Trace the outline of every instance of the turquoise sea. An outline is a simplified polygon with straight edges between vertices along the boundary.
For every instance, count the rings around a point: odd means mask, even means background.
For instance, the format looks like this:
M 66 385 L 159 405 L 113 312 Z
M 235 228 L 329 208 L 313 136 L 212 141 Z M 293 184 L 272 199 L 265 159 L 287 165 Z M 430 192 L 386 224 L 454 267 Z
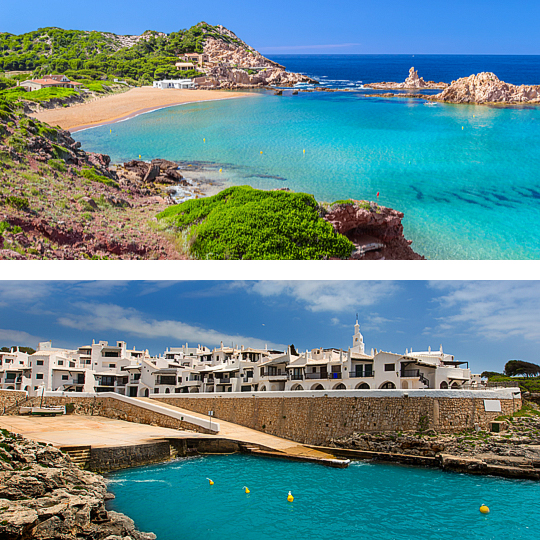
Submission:
M 210 168 L 209 176 L 231 184 L 247 184 L 262 188 L 288 187 L 295 191 L 311 192 L 318 200 L 331 201 L 349 198 L 375 200 L 379 192 L 379 203 L 404 212 L 405 236 L 413 241 L 413 249 L 431 259 L 539 259 L 540 252 L 540 107 L 496 108 L 483 106 L 441 105 L 427 106 L 423 100 L 403 98 L 364 97 L 362 89 L 356 92 L 285 94 L 277 97 L 264 92 L 248 98 L 200 103 L 169 108 L 142 115 L 127 121 L 74 133 L 85 149 L 107 153 L 116 162 L 142 157 L 205 162 Z M 342 85 L 349 79 L 323 79 L 324 75 L 308 72 L 326 81 L 326 86 Z M 397 73 L 376 74 L 385 80 L 403 80 Z M 445 80 L 428 72 L 426 79 Z M 354 87 L 358 89 L 362 82 L 355 74 Z M 407 58 L 402 65 L 413 63 Z
M 319 465 L 237 455 L 190 458 L 153 466 L 125 470 L 110 475 L 109 489 L 117 496 L 107 507 L 125 513 L 133 519 L 140 530 L 155 532 L 158 540 L 329 540 L 333 539 L 412 540 L 423 538 L 446 540 L 465 538 L 472 540 L 532 540 L 537 538 L 537 509 L 540 502 L 540 486 L 538 482 L 448 473 L 438 470 L 353 461 L 348 469 L 334 469 Z M 487 504 L 491 511 L 487 516 L 478 512 L 481 504 Z M 289 490 L 294 495 L 294 502 L 286 502 Z M 247 486 L 251 492 L 246 496 L 242 487 Z M 210 487 L 207 476 L 216 483 Z

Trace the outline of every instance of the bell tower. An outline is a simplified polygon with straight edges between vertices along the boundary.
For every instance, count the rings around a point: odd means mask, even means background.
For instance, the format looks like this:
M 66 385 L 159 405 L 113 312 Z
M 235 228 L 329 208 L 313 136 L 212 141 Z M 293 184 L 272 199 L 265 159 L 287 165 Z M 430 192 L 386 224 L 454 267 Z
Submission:
M 356 323 L 354 327 L 355 331 L 353 338 L 353 346 L 351 350 L 354 352 L 358 352 L 365 355 L 365 348 L 362 335 L 360 332 L 360 326 L 358 322 L 358 316 L 357 314 Z

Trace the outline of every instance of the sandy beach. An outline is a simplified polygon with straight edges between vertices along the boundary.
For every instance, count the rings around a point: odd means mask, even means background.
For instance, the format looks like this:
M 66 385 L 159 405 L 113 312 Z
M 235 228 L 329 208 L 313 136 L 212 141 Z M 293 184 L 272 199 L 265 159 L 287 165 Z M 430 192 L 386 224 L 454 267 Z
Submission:
M 191 90 L 169 89 L 163 90 L 151 87 L 139 87 L 120 94 L 109 95 L 92 101 L 71 106 L 48 110 L 44 110 L 30 115 L 53 126 L 59 126 L 63 129 L 73 132 L 90 127 L 124 120 L 142 113 L 170 106 L 193 102 L 244 97 L 252 94 L 245 92 L 232 92 L 216 90 Z

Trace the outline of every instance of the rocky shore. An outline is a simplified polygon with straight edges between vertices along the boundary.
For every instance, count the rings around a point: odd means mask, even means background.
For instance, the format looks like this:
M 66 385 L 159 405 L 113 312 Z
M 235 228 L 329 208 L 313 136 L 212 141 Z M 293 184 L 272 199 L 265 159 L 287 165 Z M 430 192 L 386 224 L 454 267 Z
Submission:
M 501 429 L 499 433 L 482 430 L 471 430 L 456 434 L 440 433 L 433 430 L 422 432 L 356 433 L 350 437 L 331 440 L 331 446 L 338 448 L 357 450 L 397 457 L 414 456 L 421 458 L 437 458 L 432 462 L 444 469 L 480 474 L 491 474 L 510 477 L 540 479 L 540 415 L 534 414 L 510 418 L 500 424 Z
M 4 540 L 68 540 L 85 538 L 95 540 L 153 540 L 157 537 L 152 533 L 145 533 L 137 531 L 132 520 L 123 514 L 106 510 L 105 502 L 115 496 L 107 492 L 106 480 L 99 475 L 82 470 L 71 462 L 70 458 L 54 447 L 30 441 L 2 429 L 0 436 L 0 537 Z
M 411 247 L 412 241 L 405 239 L 402 222 L 404 214 L 393 209 L 381 206 L 376 203 L 367 201 L 351 201 L 340 204 L 334 204 L 322 217 L 331 224 L 337 232 L 346 236 L 355 246 L 355 250 L 350 259 L 359 260 L 424 260 L 424 257 L 414 252 Z

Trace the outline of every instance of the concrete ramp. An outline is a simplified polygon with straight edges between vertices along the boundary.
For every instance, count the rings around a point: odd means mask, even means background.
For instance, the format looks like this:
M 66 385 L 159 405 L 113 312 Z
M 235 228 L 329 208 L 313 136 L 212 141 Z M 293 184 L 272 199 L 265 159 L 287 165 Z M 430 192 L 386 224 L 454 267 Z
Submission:
M 339 459 L 327 452 L 314 449 L 292 441 L 271 435 L 220 419 L 216 421 L 212 420 L 212 424 L 219 424 L 219 437 L 240 443 L 244 451 L 255 454 L 305 461 L 312 461 L 336 467 L 347 467 L 350 461 L 346 459 Z M 159 406 L 170 410 L 172 414 L 195 418 L 204 423 L 204 427 L 208 429 L 210 420 L 208 416 L 161 402 L 159 402 Z M 156 404 L 154 399 L 142 398 L 130 398 L 145 403 Z

